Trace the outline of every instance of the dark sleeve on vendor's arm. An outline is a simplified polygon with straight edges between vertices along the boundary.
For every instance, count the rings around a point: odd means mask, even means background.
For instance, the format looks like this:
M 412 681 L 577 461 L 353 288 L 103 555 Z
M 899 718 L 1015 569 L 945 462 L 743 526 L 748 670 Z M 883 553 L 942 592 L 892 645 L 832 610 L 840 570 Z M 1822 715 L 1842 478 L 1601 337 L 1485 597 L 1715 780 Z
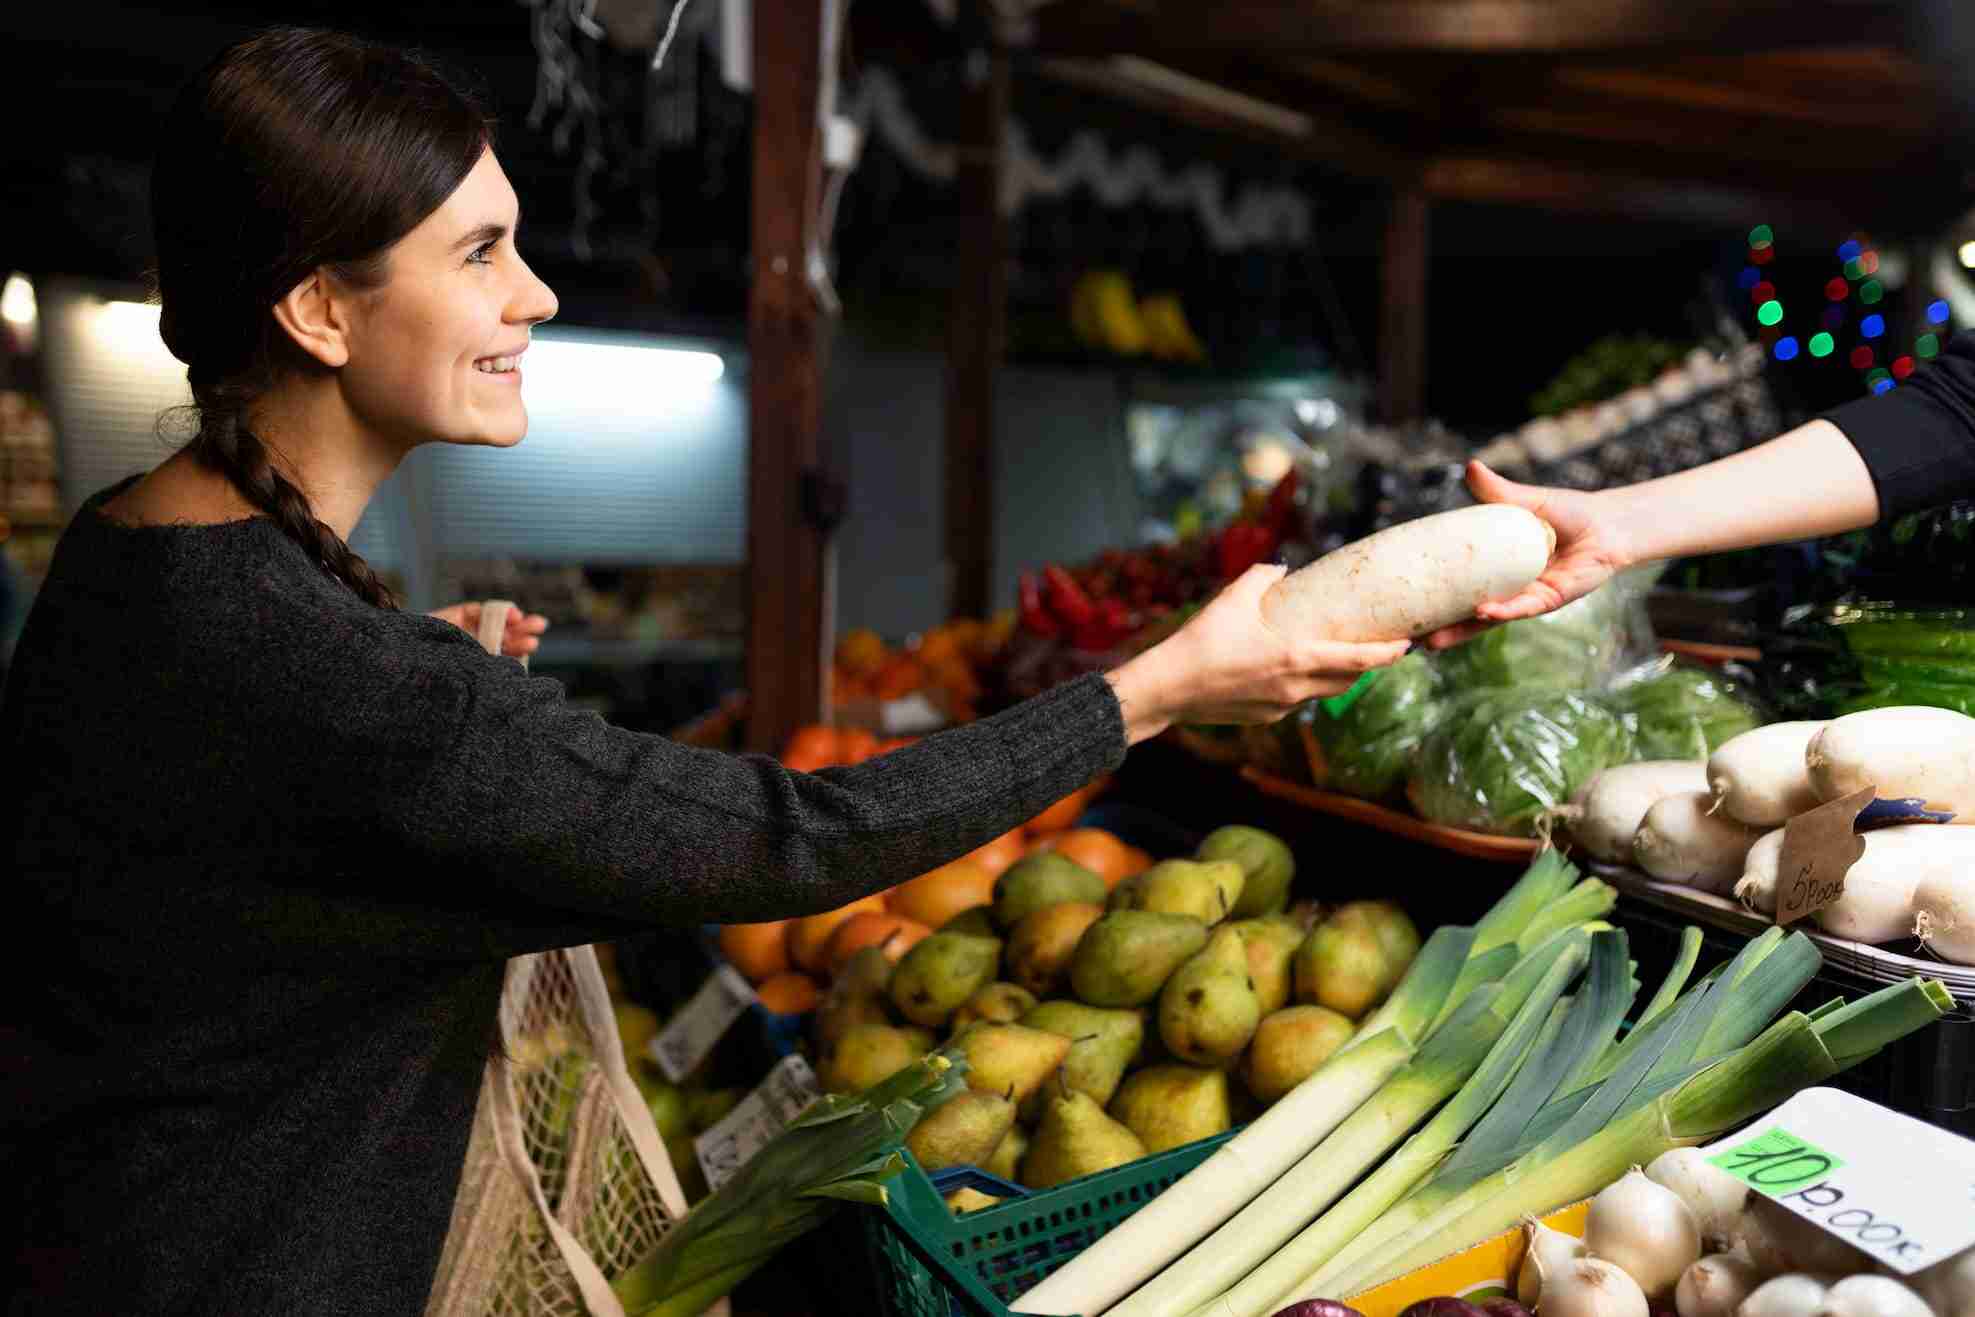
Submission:
M 1975 331 L 1955 334 L 1937 359 L 1918 368 L 1903 384 L 1883 394 L 1841 405 L 1824 415 L 1852 442 L 1869 469 L 1884 520 L 1975 494 Z

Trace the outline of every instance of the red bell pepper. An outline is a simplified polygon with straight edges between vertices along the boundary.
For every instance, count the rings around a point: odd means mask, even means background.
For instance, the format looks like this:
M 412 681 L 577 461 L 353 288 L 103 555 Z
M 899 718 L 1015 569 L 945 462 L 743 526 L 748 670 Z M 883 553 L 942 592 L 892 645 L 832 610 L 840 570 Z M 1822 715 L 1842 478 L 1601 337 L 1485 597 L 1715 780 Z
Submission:
M 1272 557 L 1277 547 L 1274 537 L 1266 527 L 1242 523 L 1235 523 L 1223 528 L 1216 542 L 1217 566 L 1222 579 L 1231 580 L 1251 567 Z
M 1089 596 L 1061 566 L 1051 565 L 1044 568 L 1043 582 L 1050 611 L 1062 622 L 1074 628 L 1088 624 L 1096 615 L 1096 610 Z
M 1292 467 L 1280 479 L 1270 492 L 1262 514 L 1262 524 L 1275 536 L 1278 546 L 1290 536 L 1296 511 L 1295 502 L 1300 480 L 1299 471 Z
M 1042 599 L 1041 590 L 1034 572 L 1022 572 L 1019 579 L 1019 613 L 1023 626 L 1031 632 L 1045 638 L 1054 638 L 1061 633 L 1061 626 L 1045 607 Z

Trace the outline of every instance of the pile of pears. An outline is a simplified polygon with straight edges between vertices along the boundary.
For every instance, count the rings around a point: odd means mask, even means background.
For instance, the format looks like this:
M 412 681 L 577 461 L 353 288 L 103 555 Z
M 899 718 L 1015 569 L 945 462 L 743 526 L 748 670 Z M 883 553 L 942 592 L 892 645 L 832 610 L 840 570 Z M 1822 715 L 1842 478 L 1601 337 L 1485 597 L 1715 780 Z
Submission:
M 1032 1189 L 1046 1188 L 1226 1131 L 1258 1113 L 1307 1078 L 1391 991 L 1419 948 L 1419 934 L 1402 910 L 1389 901 L 1354 901 L 1328 914 L 1310 904 L 1289 908 L 1294 859 L 1282 840 L 1258 828 L 1230 825 L 1210 834 L 1191 858 L 1165 860 L 1115 886 L 1065 857 L 1043 850 L 1012 865 L 995 884 L 992 903 L 965 911 L 891 963 L 880 947 L 853 956 L 814 1017 L 818 1077 L 827 1091 L 851 1093 L 881 1081 L 931 1049 L 948 1044 L 966 1053 L 968 1089 L 924 1117 L 906 1141 L 926 1170 L 969 1164 Z M 965 1190 L 952 1201 L 956 1211 L 992 1206 L 992 1196 Z

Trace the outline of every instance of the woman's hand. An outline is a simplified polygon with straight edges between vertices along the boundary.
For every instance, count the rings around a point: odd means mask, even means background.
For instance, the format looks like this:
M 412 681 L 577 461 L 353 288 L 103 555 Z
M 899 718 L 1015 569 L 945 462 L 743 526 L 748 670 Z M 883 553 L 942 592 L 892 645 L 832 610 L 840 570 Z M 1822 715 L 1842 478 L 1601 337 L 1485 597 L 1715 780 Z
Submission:
M 1282 635 L 1264 619 L 1260 606 L 1264 592 L 1287 573 L 1283 566 L 1259 565 L 1242 574 L 1172 636 L 1108 674 L 1124 711 L 1129 741 L 1137 743 L 1177 722 L 1264 723 L 1276 721 L 1306 700 L 1343 693 L 1367 670 L 1391 664 L 1407 652 L 1409 641 L 1354 644 Z
M 1549 524 L 1558 538 L 1549 565 L 1540 577 L 1511 598 L 1479 605 L 1476 620 L 1441 629 L 1427 638 L 1435 650 L 1458 644 L 1498 623 L 1545 614 L 1590 592 L 1634 561 L 1617 516 L 1597 494 L 1520 484 L 1506 480 L 1476 460 L 1468 465 L 1468 485 L 1482 503 L 1503 503 L 1525 508 Z
M 539 650 L 539 638 L 550 626 L 549 620 L 541 614 L 524 614 L 518 609 L 510 609 L 506 618 L 500 652 L 506 656 L 524 658 Z M 478 602 L 467 602 L 435 610 L 430 615 L 458 626 L 477 639 L 483 606 Z

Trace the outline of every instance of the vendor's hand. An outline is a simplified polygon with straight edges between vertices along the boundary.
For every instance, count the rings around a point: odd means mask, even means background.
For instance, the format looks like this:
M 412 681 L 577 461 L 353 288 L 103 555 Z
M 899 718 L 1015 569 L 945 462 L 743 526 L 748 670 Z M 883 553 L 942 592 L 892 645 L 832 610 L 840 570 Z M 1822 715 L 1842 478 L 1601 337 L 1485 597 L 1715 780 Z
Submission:
M 1616 521 L 1596 495 L 1577 491 L 1520 484 L 1505 479 L 1476 460 L 1468 464 L 1468 485 L 1482 503 L 1503 503 L 1526 508 L 1551 526 L 1556 535 L 1556 547 L 1543 574 L 1513 597 L 1479 605 L 1476 619 L 1439 630 L 1428 637 L 1428 644 L 1437 650 L 1458 644 L 1498 623 L 1545 614 L 1592 591 L 1632 562 Z
M 1346 643 L 1283 635 L 1266 621 L 1259 606 L 1266 590 L 1287 573 L 1281 566 L 1257 565 L 1237 578 L 1172 636 L 1108 674 L 1124 709 L 1130 741 L 1142 740 L 1175 723 L 1266 723 L 1278 720 L 1304 701 L 1343 693 L 1366 671 L 1390 664 L 1406 654 L 1410 642 Z
M 549 620 L 541 614 L 524 614 L 518 608 L 508 610 L 501 645 L 501 654 L 522 659 L 539 650 L 539 638 L 550 626 Z M 482 603 L 468 602 L 434 610 L 430 615 L 458 626 L 477 639 L 482 613 Z

